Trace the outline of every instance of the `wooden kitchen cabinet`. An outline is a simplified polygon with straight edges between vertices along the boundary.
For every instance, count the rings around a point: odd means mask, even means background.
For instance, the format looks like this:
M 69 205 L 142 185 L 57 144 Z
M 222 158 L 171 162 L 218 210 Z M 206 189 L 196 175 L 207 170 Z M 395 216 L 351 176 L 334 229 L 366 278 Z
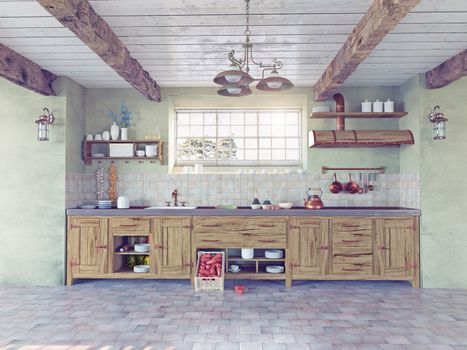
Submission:
M 399 277 L 407 277 L 412 278 L 413 287 L 419 287 L 419 263 L 418 242 L 419 238 L 418 231 L 418 218 L 384 218 L 376 220 L 375 239 L 375 243 L 374 247 L 375 251 L 375 274 L 380 275 L 382 279 L 388 278 L 395 279 Z
M 332 249 L 332 275 L 355 276 L 357 280 L 359 276 L 371 276 L 373 272 L 373 222 L 372 218 L 358 217 L 345 217 L 341 218 L 332 218 L 331 223 Z
M 154 252 L 155 263 L 154 270 L 157 275 L 169 277 L 183 277 L 190 278 L 191 270 L 191 217 L 175 217 L 173 218 L 158 218 L 152 219 L 152 244 Z
M 108 220 L 96 217 L 72 217 L 68 223 L 67 252 L 67 285 L 71 285 L 74 278 L 90 278 L 108 273 L 108 246 L 109 242 L 108 227 Z
M 297 217 L 290 218 L 289 234 L 290 256 L 290 262 L 292 270 L 292 279 L 307 279 L 311 277 L 316 277 L 330 274 L 330 241 L 329 220 L 324 218 Z

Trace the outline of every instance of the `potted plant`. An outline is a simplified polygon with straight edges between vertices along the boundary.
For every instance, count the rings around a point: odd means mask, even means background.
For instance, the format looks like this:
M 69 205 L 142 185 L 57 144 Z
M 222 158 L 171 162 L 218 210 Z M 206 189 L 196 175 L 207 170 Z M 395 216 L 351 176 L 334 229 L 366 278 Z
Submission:
M 108 115 L 112 119 L 113 123 L 110 131 L 112 140 L 117 140 L 119 133 L 119 127 L 121 131 L 121 140 L 128 140 L 128 128 L 131 124 L 132 118 L 132 112 L 128 108 L 123 99 L 122 101 L 118 113 L 114 113 L 110 108 Z

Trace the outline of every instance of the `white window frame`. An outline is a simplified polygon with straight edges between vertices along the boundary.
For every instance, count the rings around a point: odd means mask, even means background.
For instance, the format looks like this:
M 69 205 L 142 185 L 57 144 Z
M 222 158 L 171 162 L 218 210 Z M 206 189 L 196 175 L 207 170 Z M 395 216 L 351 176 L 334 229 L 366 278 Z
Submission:
M 174 135 L 173 150 L 174 167 L 198 164 L 202 164 L 206 166 L 234 167 L 238 167 L 245 166 L 249 167 L 266 166 L 272 166 L 301 167 L 303 164 L 304 151 L 303 150 L 303 134 L 302 130 L 303 120 L 303 110 L 300 108 L 175 108 L 174 113 L 174 125 L 173 131 Z M 217 140 L 225 137 L 219 136 L 219 124 L 218 117 L 219 113 L 257 113 L 258 116 L 260 112 L 292 112 L 297 113 L 298 121 L 298 134 L 288 138 L 294 138 L 298 140 L 298 146 L 297 148 L 299 157 L 298 160 L 259 160 L 259 151 L 257 160 L 177 160 L 178 130 L 178 113 L 216 113 L 216 135 L 215 139 L 217 145 Z M 257 149 L 260 150 L 259 141 L 262 137 L 259 136 L 259 130 L 257 130 L 256 137 L 251 137 L 241 136 L 242 139 L 253 138 L 257 139 Z M 283 139 L 288 137 L 276 137 L 270 136 L 271 139 Z M 258 119 L 255 127 L 260 128 Z M 244 127 L 249 126 L 244 123 Z M 288 149 L 285 147 L 280 149 Z M 203 126 L 205 125 L 203 120 Z

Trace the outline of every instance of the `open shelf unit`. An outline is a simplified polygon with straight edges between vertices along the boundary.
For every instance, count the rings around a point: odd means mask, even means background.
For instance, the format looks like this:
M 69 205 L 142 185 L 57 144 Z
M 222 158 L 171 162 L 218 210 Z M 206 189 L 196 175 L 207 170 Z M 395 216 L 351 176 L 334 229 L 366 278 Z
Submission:
M 111 246 L 113 251 L 112 262 L 112 273 L 116 273 L 121 274 L 121 273 L 134 275 L 135 278 L 147 276 L 148 274 L 153 273 L 153 265 L 151 262 L 150 252 L 136 252 L 133 247 L 135 243 L 149 243 L 150 237 L 150 233 L 146 234 L 134 232 L 114 232 L 111 238 L 112 242 Z M 150 273 L 138 273 L 134 272 L 132 266 L 135 265 L 150 265 Z M 126 251 L 122 251 L 118 250 L 124 245 L 129 245 L 132 250 Z
M 82 156 L 86 165 L 90 165 L 93 160 L 128 160 L 149 161 L 152 163 L 158 160 L 161 165 L 163 162 L 163 141 L 139 140 L 129 140 L 107 141 L 92 141 L 84 140 L 82 148 Z M 110 157 L 110 144 L 131 144 L 133 148 L 133 156 L 129 157 Z M 143 149 L 147 145 L 157 145 L 157 155 L 154 157 L 136 157 L 136 150 Z M 103 153 L 105 157 L 92 157 L 93 153 Z
M 310 118 L 335 118 L 339 117 L 350 118 L 374 118 L 378 119 L 385 118 L 400 118 L 405 116 L 408 112 L 316 112 L 310 114 Z
M 255 255 L 252 259 L 244 259 L 235 252 L 233 254 L 231 247 L 226 250 L 226 264 L 225 279 L 258 279 L 281 280 L 285 280 L 286 276 L 285 269 L 287 269 L 285 262 L 286 261 L 285 257 L 280 259 L 268 258 L 264 257 L 264 251 L 268 249 L 254 249 Z M 277 265 L 284 266 L 285 268 L 283 273 L 270 273 L 266 272 L 266 267 L 271 265 Z M 239 265 L 241 271 L 234 273 L 229 271 L 229 268 L 232 263 Z

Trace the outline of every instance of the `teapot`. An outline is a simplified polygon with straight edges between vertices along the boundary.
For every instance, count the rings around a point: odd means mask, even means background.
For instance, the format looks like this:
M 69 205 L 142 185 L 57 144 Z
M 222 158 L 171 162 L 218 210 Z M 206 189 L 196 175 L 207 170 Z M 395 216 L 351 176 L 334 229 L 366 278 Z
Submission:
M 321 199 L 321 194 L 322 196 L 323 192 L 320 188 L 316 188 L 312 190 L 311 188 L 308 188 L 307 192 L 306 190 L 307 199 L 304 199 L 304 206 L 308 209 L 321 209 L 325 206 L 324 205 Z

